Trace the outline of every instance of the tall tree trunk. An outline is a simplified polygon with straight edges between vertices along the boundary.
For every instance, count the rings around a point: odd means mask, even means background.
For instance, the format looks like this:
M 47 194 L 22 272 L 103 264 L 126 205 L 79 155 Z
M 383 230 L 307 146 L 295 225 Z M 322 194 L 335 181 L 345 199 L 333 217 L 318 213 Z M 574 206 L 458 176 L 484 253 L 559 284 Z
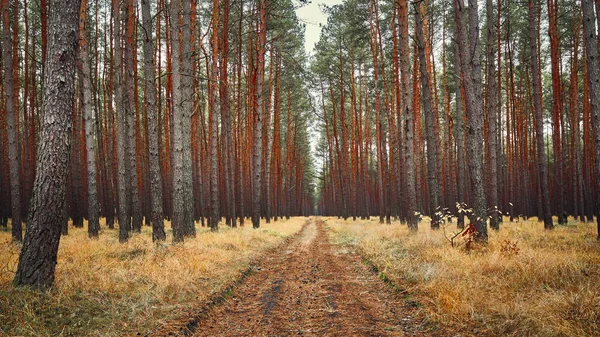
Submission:
M 159 154 L 159 146 L 158 119 L 156 104 L 156 99 L 155 80 L 156 74 L 154 64 L 154 44 L 152 38 L 152 31 L 153 31 L 149 0 L 141 0 L 141 4 L 143 24 L 143 43 L 145 94 L 145 101 L 146 115 L 148 127 L 148 134 L 149 156 L 148 160 L 150 175 L 151 221 L 152 225 L 152 237 L 153 241 L 166 241 L 166 235 L 164 229 L 164 219 L 162 203 L 163 195 L 160 171 Z
M 473 198 L 473 212 L 471 218 L 476 230 L 476 241 L 487 242 L 487 225 L 486 202 L 483 181 L 483 156 L 481 146 L 483 142 L 483 112 L 482 106 L 480 54 L 477 0 L 469 0 L 469 40 L 467 40 L 467 33 L 464 26 L 465 20 L 465 7 L 462 0 L 454 0 L 454 7 L 456 19 L 461 67 L 463 71 L 462 82 L 465 91 L 467 119 L 467 151 L 471 182 L 471 191 Z
M 12 41 L 12 36 L 11 32 L 16 24 L 11 22 L 10 16 L 11 12 L 11 7 L 17 5 L 15 1 L 3 0 L 2 5 L 2 18 L 4 35 L 2 41 L 2 51 L 3 67 L 4 71 L 3 78 L 5 105 L 7 122 L 9 166 L 10 175 L 11 197 L 12 240 L 18 242 L 22 241 L 21 196 L 20 169 L 19 132 L 17 126 L 17 121 L 18 117 L 15 105 L 14 89 L 15 85 L 14 72 Z
M 487 143 L 489 147 L 488 160 L 489 173 L 486 181 L 488 182 L 487 191 L 487 205 L 491 212 L 490 225 L 492 229 L 499 230 L 500 214 L 498 208 L 498 189 L 497 140 L 497 110 L 498 100 L 495 56 L 496 50 L 496 32 L 494 10 L 492 0 L 486 0 L 486 19 L 487 39 L 486 43 L 487 75 L 486 81 L 487 85 L 486 95 L 488 128 L 487 137 Z
M 459 45 L 456 43 L 455 62 L 455 72 L 457 77 L 456 81 L 455 98 L 456 122 L 456 133 L 457 163 L 457 226 L 460 230 L 464 228 L 464 205 L 466 205 L 466 194 L 465 169 L 466 158 L 465 153 L 464 124 L 463 95 L 463 88 L 460 80 L 464 75 L 460 64 L 459 51 Z
M 211 72 L 211 88 L 210 93 L 211 107 L 209 123 L 210 143 L 210 194 L 210 216 L 209 225 L 212 231 L 217 231 L 220 216 L 219 211 L 219 197 L 218 174 L 218 164 L 217 141 L 218 132 L 217 127 L 218 102 L 217 100 L 219 72 L 218 67 L 219 44 L 218 31 L 219 14 L 220 0 L 213 0 L 213 6 L 212 23 L 213 33 L 211 44 L 212 49 Z
M 423 35 L 423 28 L 422 3 L 418 3 L 415 7 L 415 32 L 418 48 L 418 53 L 421 78 L 421 85 L 423 98 L 422 100 L 426 124 L 427 150 L 427 163 L 428 179 L 429 201 L 429 209 L 431 220 L 431 229 L 440 229 L 441 215 L 439 208 L 441 196 L 440 195 L 440 185 L 437 172 L 438 160 L 442 160 L 437 155 L 440 146 L 438 137 L 435 131 L 437 124 L 437 114 L 432 103 L 431 84 L 430 75 L 427 66 L 427 61 L 425 53 L 425 41 Z
M 231 148 L 231 117 L 229 103 L 228 57 L 229 55 L 229 0 L 223 0 L 223 22 L 220 42 L 219 55 L 220 70 L 219 83 L 219 90 L 222 138 L 221 136 L 221 148 L 222 158 L 221 162 L 223 169 L 224 177 L 223 181 L 225 202 L 225 209 L 226 223 L 234 227 L 235 219 L 232 213 L 234 201 L 234 197 L 232 187 L 232 168 L 230 160 Z
M 181 111 L 182 143 L 183 163 L 184 209 L 182 226 L 183 234 L 188 237 L 196 237 L 196 231 L 194 222 L 193 209 L 194 204 L 192 178 L 192 160 L 191 137 L 191 121 L 193 106 L 192 81 L 192 54 L 191 47 L 194 42 L 192 38 L 191 25 L 191 4 L 190 0 L 181 0 L 182 21 L 181 30 L 181 65 L 180 69 L 181 99 Z
M 379 67 L 378 63 L 379 59 L 378 36 L 375 26 L 375 21 L 379 19 L 377 15 L 374 13 L 377 0 L 371 0 L 369 3 L 370 45 L 371 52 L 373 60 L 375 88 L 375 113 L 376 135 L 377 163 L 378 189 L 378 199 L 380 223 L 383 223 L 387 212 L 387 204 L 386 187 L 387 183 L 385 180 L 385 175 L 386 177 L 383 144 L 383 137 L 385 137 L 383 127 L 383 119 L 380 115 L 381 107 L 381 102 L 379 84 Z
M 562 167 L 563 163 L 562 156 L 561 122 L 562 118 L 563 100 L 563 90 L 561 78 L 559 40 L 557 23 L 558 17 L 558 4 L 553 0 L 548 0 L 549 34 L 550 38 L 551 56 L 552 89 L 553 101 L 552 110 L 553 134 L 554 178 L 556 208 L 559 224 L 565 224 L 567 220 L 566 214 L 564 208 L 565 204 L 564 191 L 564 187 L 565 183 L 563 178 Z
M 263 91 L 266 37 L 267 21 L 267 0 L 259 0 L 259 24 L 257 48 L 257 65 L 256 101 L 256 105 L 254 129 L 253 160 L 252 169 L 253 181 L 253 188 L 252 199 L 253 207 L 252 218 L 253 228 L 259 228 L 260 224 L 261 210 L 261 195 L 262 173 L 262 120 L 264 113 Z
M 408 212 L 407 217 L 409 228 L 413 231 L 418 231 L 418 218 L 415 213 L 417 210 L 416 187 L 414 151 L 414 127 L 412 105 L 413 94 L 412 90 L 410 63 L 409 37 L 408 30 L 408 11 L 407 0 L 398 0 L 400 37 L 399 41 L 400 51 L 401 82 L 402 88 L 402 109 L 405 121 L 404 126 L 404 135 L 405 133 L 404 147 L 405 163 L 407 207 Z
M 64 223 L 65 189 L 69 159 L 71 112 L 74 104 L 77 37 L 77 23 L 80 1 L 76 0 L 56 1 L 50 13 L 49 30 L 48 61 L 46 66 L 43 119 L 33 196 L 31 206 L 31 214 L 14 281 L 18 285 L 30 285 L 40 289 L 52 287 L 62 224 Z
M 112 0 L 113 22 L 113 49 L 114 53 L 113 57 L 114 87 L 114 96 L 116 119 L 117 147 L 118 169 L 118 203 L 119 241 L 123 243 L 128 241 L 130 227 L 129 226 L 130 221 L 128 200 L 129 186 L 129 176 L 126 162 L 127 150 L 126 118 L 123 106 L 123 97 L 121 59 L 122 61 L 121 42 L 121 9 L 119 0 Z
M 126 92 L 123 99 L 124 109 L 126 115 L 127 141 L 127 150 L 128 152 L 127 165 L 129 172 L 129 179 L 130 189 L 129 194 L 131 218 L 130 217 L 131 225 L 129 229 L 140 233 L 142 224 L 142 210 L 139 196 L 138 179 L 137 155 L 136 136 L 136 124 L 137 117 L 136 108 L 137 97 L 135 93 L 134 67 L 135 49 L 134 51 L 135 31 L 135 15 L 133 3 L 134 0 L 127 0 L 126 13 L 126 31 L 125 29 L 126 40 L 124 54 L 124 84 Z
M 541 199 L 544 225 L 545 229 L 552 229 L 554 228 L 550 207 L 546 154 L 544 143 L 542 106 L 541 85 L 541 81 L 538 52 L 537 26 L 537 16 L 538 6 L 534 4 L 534 0 L 529 0 L 528 5 L 529 17 L 529 35 L 532 76 L 534 112 L 536 135 L 537 155 L 539 179 L 539 183 L 541 191 Z
M 591 114 L 591 119 L 593 138 L 594 142 L 593 151 L 595 159 L 594 171 L 596 179 L 592 179 L 596 184 L 596 195 L 593 199 L 597 203 L 593 205 L 597 219 L 598 233 L 597 239 L 600 241 L 600 199 L 599 194 L 600 188 L 599 183 L 597 178 L 600 177 L 600 68 L 598 50 L 598 41 L 595 23 L 594 4 L 591 0 L 582 0 L 583 26 L 585 44 L 585 48 L 587 71 L 589 78 L 589 106 Z
M 88 54 L 87 31 L 86 25 L 87 17 L 87 0 L 82 0 L 81 5 L 79 19 L 79 55 L 81 62 L 81 71 L 83 86 L 83 103 L 85 126 L 85 132 L 87 156 L 87 178 L 88 182 L 87 186 L 88 202 L 88 234 L 90 238 L 98 238 L 100 226 L 99 223 L 99 214 L 96 173 L 95 139 L 94 135 L 96 130 L 93 112 L 91 86 L 91 68 L 90 59 Z
M 186 210 L 186 194 L 185 196 L 186 185 L 184 175 L 184 155 L 183 151 L 184 145 L 183 126 L 183 122 L 185 114 L 182 104 L 183 100 L 182 85 L 181 60 L 180 20 L 181 4 L 181 0 L 172 0 L 170 4 L 171 47 L 172 62 L 173 100 L 173 151 L 172 155 L 173 161 L 172 167 L 173 171 L 173 185 L 172 196 L 173 212 L 172 216 L 173 242 L 183 242 L 185 233 L 184 228 Z

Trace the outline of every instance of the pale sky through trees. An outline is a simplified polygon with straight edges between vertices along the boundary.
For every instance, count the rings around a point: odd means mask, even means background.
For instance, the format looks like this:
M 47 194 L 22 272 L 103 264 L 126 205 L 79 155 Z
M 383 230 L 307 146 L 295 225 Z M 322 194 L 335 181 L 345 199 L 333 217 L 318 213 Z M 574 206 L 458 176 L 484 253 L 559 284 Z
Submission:
M 305 49 L 308 55 L 313 55 L 314 49 L 320 37 L 321 27 L 327 25 L 327 15 L 321 10 L 321 5 L 332 6 L 343 3 L 343 0 L 313 0 L 308 4 L 297 9 L 296 10 L 296 14 L 301 22 L 305 24 L 305 39 L 304 43 Z M 309 128 L 311 147 L 312 154 L 316 154 L 316 148 L 319 136 L 319 132 L 314 120 Z M 319 171 L 322 166 L 321 157 L 315 156 L 315 166 Z M 316 98 L 320 97 L 318 92 L 311 91 L 312 95 Z M 319 105 L 317 105 L 317 110 L 321 111 Z
M 317 42 L 318 42 L 321 30 L 321 25 L 325 25 L 327 22 L 327 15 L 321 10 L 320 5 L 324 5 L 331 6 L 341 4 L 342 0 L 313 0 L 307 5 L 301 7 L 296 10 L 296 14 L 301 21 L 306 24 L 305 39 L 305 50 L 311 55 Z

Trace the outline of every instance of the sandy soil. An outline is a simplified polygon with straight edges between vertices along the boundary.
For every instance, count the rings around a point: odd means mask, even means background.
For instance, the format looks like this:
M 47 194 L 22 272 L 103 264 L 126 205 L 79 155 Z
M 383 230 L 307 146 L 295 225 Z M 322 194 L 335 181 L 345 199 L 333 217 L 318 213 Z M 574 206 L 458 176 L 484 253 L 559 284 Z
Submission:
M 243 280 L 222 303 L 211 306 L 190 321 L 188 329 L 166 332 L 162 328 L 160 335 L 227 336 L 421 336 L 444 335 L 425 328 L 413 303 L 406 301 L 403 295 L 393 290 L 381 280 L 363 263 L 358 255 L 330 243 L 324 224 L 318 220 L 309 220 L 300 232 L 286 245 L 265 256 L 252 274 Z

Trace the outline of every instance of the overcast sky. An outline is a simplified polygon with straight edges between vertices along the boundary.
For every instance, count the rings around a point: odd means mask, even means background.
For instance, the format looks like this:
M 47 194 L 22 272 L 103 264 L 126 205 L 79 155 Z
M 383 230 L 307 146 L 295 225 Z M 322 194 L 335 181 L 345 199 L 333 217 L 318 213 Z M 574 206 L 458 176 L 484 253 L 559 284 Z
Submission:
M 305 39 L 305 50 L 311 55 L 315 45 L 319 39 L 321 28 L 318 24 L 325 25 L 327 21 L 327 17 L 321 10 L 319 5 L 324 4 L 328 6 L 331 6 L 342 3 L 342 0 L 313 0 L 308 4 L 296 10 L 296 14 L 301 21 L 306 24 Z

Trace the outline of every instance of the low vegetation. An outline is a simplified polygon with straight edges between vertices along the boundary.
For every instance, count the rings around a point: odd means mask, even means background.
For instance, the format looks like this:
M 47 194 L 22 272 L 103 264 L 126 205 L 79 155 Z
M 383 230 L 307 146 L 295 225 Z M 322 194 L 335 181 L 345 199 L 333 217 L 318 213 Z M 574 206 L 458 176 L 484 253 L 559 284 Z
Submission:
M 410 234 L 406 225 L 395 223 L 391 225 L 379 225 L 376 220 L 351 222 L 328 218 L 327 223 L 334 239 L 337 243 L 356 247 L 366 260 L 377 268 L 381 278 L 388 279 L 422 306 L 431 321 L 456 329 L 462 335 L 531 336 L 597 336 L 600 329 L 600 243 L 596 242 L 595 225 L 577 222 L 570 218 L 568 224 L 547 232 L 537 219 L 513 223 L 504 222 L 499 232 L 491 231 L 488 245 L 467 249 L 462 236 L 457 237 L 455 247 L 444 237 L 456 232 L 456 224 L 450 224 L 438 231 L 431 231 L 428 221 L 421 221 L 418 234 Z
M 70 228 L 69 235 L 61 239 L 54 289 L 42 293 L 30 289 L 12 287 L 12 280 L 17 263 L 20 246 L 11 243 L 11 231 L 0 231 L 0 335 L 19 336 L 114 336 L 143 334 L 164 322 L 180 316 L 182 312 L 203 306 L 213 296 L 219 293 L 241 276 L 258 255 L 282 243 L 284 239 L 299 231 L 306 218 L 293 218 L 289 220 L 262 224 L 260 229 L 255 230 L 248 226 L 233 229 L 222 225 L 216 234 L 198 226 L 198 238 L 188 240 L 183 244 L 151 243 L 151 227 L 144 227 L 142 233 L 135 235 L 125 244 L 119 244 L 117 232 L 105 229 L 101 232 L 99 240 L 88 240 L 87 229 Z

